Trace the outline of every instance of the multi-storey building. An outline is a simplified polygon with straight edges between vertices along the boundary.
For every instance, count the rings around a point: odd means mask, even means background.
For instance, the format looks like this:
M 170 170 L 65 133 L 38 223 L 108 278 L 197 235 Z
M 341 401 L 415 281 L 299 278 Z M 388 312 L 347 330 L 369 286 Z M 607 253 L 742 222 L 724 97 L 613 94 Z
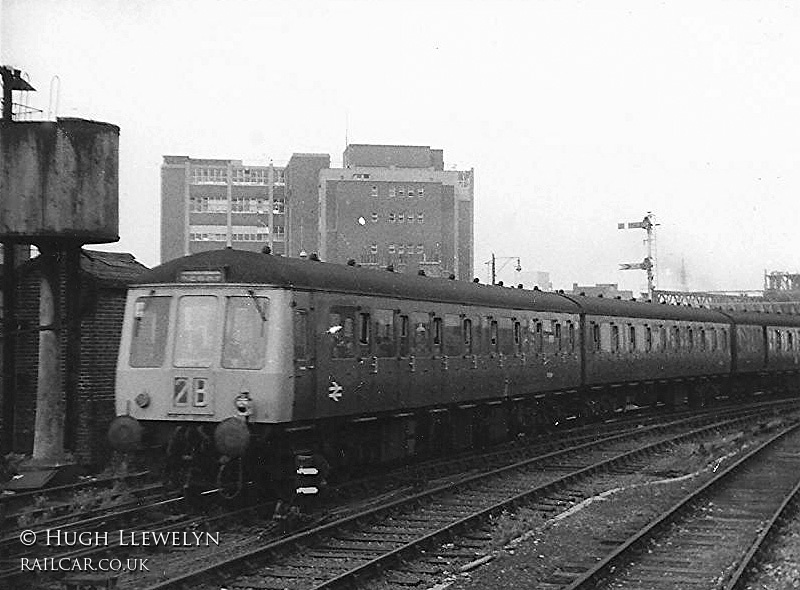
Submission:
M 391 267 L 400 272 L 416 272 L 423 269 L 428 275 L 447 276 L 454 273 L 458 279 L 470 280 L 473 272 L 473 214 L 474 170 L 443 170 L 443 152 L 426 146 L 349 145 L 344 152 L 344 168 L 319 170 L 319 253 L 324 260 L 343 263 L 352 259 L 364 266 Z
M 288 223 L 287 248 L 286 252 L 290 256 L 296 257 L 302 253 L 319 252 L 318 220 L 319 212 L 319 196 L 318 191 L 320 170 L 330 168 L 330 158 L 329 154 L 305 153 L 296 153 L 291 156 L 286 168 L 287 209 Z
M 426 274 L 440 276 L 454 275 L 467 281 L 473 277 L 473 170 L 444 170 L 443 151 L 424 146 L 348 145 L 343 156 L 343 168 L 330 169 L 330 155 L 294 153 L 285 168 L 270 166 L 245 166 L 237 160 L 202 160 L 181 156 L 164 156 L 162 167 L 162 262 L 189 253 L 228 246 L 259 251 L 268 244 L 274 253 L 292 256 L 315 252 L 325 261 L 344 263 L 351 259 L 374 268 L 392 267 L 399 272 L 426 270 Z
M 186 156 L 164 156 L 161 171 L 161 261 L 197 252 L 230 246 L 240 249 L 259 251 L 268 244 L 276 254 L 286 252 L 286 217 L 285 168 L 273 166 L 245 166 L 240 160 L 193 159 Z

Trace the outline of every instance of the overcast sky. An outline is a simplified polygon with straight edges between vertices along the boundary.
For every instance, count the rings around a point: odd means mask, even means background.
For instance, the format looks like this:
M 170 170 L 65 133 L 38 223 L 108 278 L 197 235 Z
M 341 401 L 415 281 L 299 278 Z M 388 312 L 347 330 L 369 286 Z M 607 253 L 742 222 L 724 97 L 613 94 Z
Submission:
M 688 2 L 452 1 L 226 1 L 0 0 L 0 62 L 24 69 L 35 89 L 27 103 L 48 112 L 52 77 L 59 76 L 58 115 L 102 120 L 120 126 L 120 243 L 101 248 L 128 251 L 149 266 L 159 262 L 160 159 L 166 154 L 285 163 L 293 152 L 325 152 L 340 166 L 347 124 L 350 142 L 427 145 L 444 149 L 445 167 L 475 168 L 475 274 L 485 279 L 489 255 L 520 257 L 524 270 L 549 270 L 556 287 L 612 281 L 637 291 L 645 286 L 644 272 L 618 270 L 618 263 L 640 261 L 645 255 L 642 230 L 617 231 L 617 222 L 640 220 L 648 210 L 657 214 L 660 286 L 679 288 L 678 270 L 685 259 L 689 289 L 759 289 L 765 270 L 800 270 L 800 2 Z

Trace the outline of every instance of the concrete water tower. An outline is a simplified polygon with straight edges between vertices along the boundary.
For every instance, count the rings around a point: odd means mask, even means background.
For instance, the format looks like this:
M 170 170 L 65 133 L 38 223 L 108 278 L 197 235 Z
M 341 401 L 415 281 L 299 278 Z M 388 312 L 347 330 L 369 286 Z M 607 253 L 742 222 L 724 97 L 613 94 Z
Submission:
M 118 167 L 119 167 L 119 127 L 86 119 L 58 118 L 56 121 L 15 121 L 9 104 L 15 71 L 3 66 L 4 93 L 3 120 L 0 121 L 0 240 L 4 245 L 4 359 L 12 359 L 12 367 L 3 366 L 3 446 L 13 440 L 13 419 L 14 393 L 13 357 L 9 357 L 6 347 L 13 348 L 16 331 L 14 292 L 16 291 L 14 252 L 19 245 L 37 245 L 41 259 L 39 340 L 35 430 L 32 463 L 40 470 L 27 475 L 28 482 L 18 481 L 17 487 L 39 487 L 59 471 L 59 467 L 66 463 L 65 442 L 70 445 L 70 427 L 64 427 L 75 423 L 74 390 L 80 360 L 79 254 L 83 244 L 118 242 Z M 60 359 L 61 338 L 66 342 L 66 358 Z

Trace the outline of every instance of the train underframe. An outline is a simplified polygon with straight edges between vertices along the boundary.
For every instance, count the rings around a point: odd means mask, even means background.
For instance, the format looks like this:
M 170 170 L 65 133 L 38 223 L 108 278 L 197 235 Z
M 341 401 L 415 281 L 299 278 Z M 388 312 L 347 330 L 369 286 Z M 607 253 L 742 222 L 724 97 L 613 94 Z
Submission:
M 789 371 L 777 374 L 761 373 L 732 377 L 698 378 L 618 384 L 453 405 L 394 412 L 378 415 L 337 418 L 316 422 L 272 425 L 249 424 L 251 438 L 246 452 L 238 457 L 221 456 L 213 444 L 216 424 L 178 423 L 167 422 L 147 425 L 144 442 L 146 447 L 163 453 L 166 477 L 173 485 L 186 489 L 218 489 L 225 498 L 236 498 L 247 489 L 253 489 L 261 497 L 268 495 L 288 500 L 295 499 L 301 489 L 323 493 L 327 483 L 348 480 L 384 468 L 414 461 L 435 458 L 544 434 L 583 423 L 606 420 L 641 408 L 663 406 L 665 410 L 699 408 L 726 399 L 744 399 L 755 395 L 788 394 L 800 385 L 800 371 Z

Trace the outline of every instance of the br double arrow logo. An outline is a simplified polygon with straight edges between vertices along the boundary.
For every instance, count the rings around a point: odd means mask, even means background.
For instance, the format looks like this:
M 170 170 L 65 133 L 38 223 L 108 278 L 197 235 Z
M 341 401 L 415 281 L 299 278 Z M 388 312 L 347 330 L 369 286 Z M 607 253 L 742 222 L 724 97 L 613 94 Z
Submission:
M 328 397 L 336 402 L 340 401 L 342 395 L 343 387 L 335 381 L 331 381 L 328 390 L 329 392 Z

